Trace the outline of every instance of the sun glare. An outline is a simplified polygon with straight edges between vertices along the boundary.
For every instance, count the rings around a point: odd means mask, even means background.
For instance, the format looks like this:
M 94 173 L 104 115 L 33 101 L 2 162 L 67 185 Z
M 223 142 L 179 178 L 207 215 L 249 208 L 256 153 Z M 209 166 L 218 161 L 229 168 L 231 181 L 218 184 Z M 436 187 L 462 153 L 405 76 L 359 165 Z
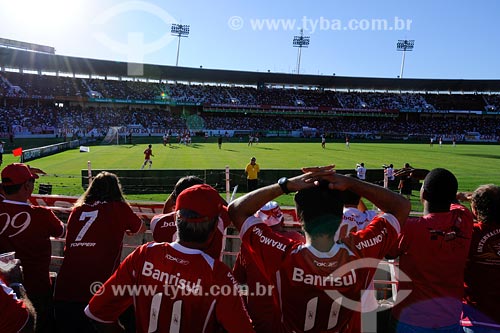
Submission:
M 11 16 L 21 19 L 23 27 L 30 29 L 52 30 L 55 28 L 65 28 L 72 22 L 82 6 L 82 0 L 46 0 L 42 1 L 38 0 L 18 0 L 16 1 L 9 1 L 5 3 L 6 8 Z

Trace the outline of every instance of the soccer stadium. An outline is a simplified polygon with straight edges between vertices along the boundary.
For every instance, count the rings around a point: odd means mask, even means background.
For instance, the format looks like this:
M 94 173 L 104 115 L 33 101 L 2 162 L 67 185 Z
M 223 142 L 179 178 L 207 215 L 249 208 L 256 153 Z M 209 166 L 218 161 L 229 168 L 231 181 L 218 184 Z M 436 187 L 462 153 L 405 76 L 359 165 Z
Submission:
M 60 54 L 53 46 L 0 37 L 0 166 L 2 173 L 0 200 L 0 276 L 2 309 L 0 332 L 303 332 L 500 332 L 499 291 L 485 291 L 483 285 L 498 286 L 500 274 L 500 232 L 498 159 L 500 155 L 500 79 L 408 78 L 403 76 L 405 53 L 413 50 L 414 40 L 400 39 L 397 46 L 403 53 L 400 76 L 389 78 L 300 73 L 301 54 L 310 42 L 302 29 L 292 42 L 297 49 L 297 68 L 291 71 L 260 71 L 178 66 L 181 38 L 190 36 L 190 26 L 173 23 L 170 34 L 178 38 L 176 65 L 168 65 Z

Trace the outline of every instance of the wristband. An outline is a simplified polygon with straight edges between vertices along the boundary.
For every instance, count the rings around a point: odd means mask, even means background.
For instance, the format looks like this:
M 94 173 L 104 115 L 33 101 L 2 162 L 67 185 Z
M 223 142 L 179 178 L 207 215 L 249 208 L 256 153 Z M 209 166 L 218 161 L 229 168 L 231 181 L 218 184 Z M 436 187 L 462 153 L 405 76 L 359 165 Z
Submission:
M 22 283 L 13 283 L 9 284 L 10 289 L 11 288 L 18 287 L 24 287 Z
M 278 184 L 283 192 L 285 194 L 289 194 L 290 192 L 287 186 L 288 181 L 289 182 L 288 178 L 284 177 L 283 177 L 278 180 Z
M 25 290 L 24 286 L 20 283 L 11 283 L 10 285 L 9 283 L 9 288 L 11 288 L 14 292 L 16 294 L 16 298 L 19 299 L 23 299 L 21 298 L 25 297 Z

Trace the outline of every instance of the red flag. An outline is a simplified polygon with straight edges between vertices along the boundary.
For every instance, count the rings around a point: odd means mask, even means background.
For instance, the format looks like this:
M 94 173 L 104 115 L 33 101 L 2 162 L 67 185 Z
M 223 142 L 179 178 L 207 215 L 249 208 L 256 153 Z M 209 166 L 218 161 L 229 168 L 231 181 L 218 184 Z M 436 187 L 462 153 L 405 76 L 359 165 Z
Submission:
M 18 147 L 20 148 L 13 149 L 12 152 L 14 156 L 20 156 L 22 155 L 22 151 L 23 151 L 22 147 Z

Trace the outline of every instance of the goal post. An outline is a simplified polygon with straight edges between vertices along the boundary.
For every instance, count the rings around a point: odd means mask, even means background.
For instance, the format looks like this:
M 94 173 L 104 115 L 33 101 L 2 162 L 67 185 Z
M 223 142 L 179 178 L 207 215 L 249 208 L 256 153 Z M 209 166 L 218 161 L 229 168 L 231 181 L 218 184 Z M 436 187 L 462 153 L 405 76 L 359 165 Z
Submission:
M 107 145 L 119 145 L 120 135 L 120 130 L 124 127 L 122 126 L 116 126 L 112 127 L 109 127 L 108 131 L 101 143 Z

